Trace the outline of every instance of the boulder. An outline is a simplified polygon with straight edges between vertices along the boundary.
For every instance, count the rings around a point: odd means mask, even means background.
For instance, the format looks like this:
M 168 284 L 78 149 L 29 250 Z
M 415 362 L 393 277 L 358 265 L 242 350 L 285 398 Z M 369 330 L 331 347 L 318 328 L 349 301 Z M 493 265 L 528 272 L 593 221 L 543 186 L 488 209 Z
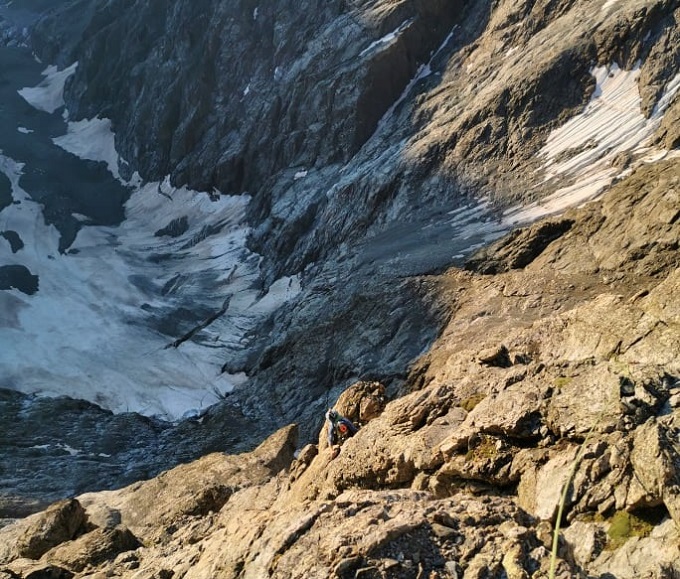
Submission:
M 628 504 L 629 508 L 646 507 L 652 507 L 664 504 L 673 519 L 680 530 L 680 472 L 678 454 L 670 440 L 666 431 L 658 421 L 651 420 L 636 430 L 633 446 L 630 458 L 634 473 L 628 495 Z
M 59 567 L 69 569 L 75 572 L 80 572 L 88 568 L 94 568 L 106 562 L 113 561 L 119 554 L 136 549 L 142 545 L 129 529 L 121 525 L 107 529 L 99 528 L 87 533 L 72 541 L 66 542 L 52 549 L 43 556 L 41 561 Z
M 3 529 L 3 534 L 8 537 L 7 542 L 11 544 L 10 534 L 14 535 L 14 545 L 10 552 L 4 555 L 6 561 L 10 559 L 19 557 L 37 560 L 45 553 L 57 545 L 72 539 L 85 530 L 86 519 L 85 510 L 77 499 L 67 499 L 53 504 L 44 511 L 20 521 L 13 526 Z M 0 555 L 4 551 L 0 550 Z
M 353 384 L 342 393 L 335 404 L 335 408 L 342 414 L 354 422 L 358 425 L 364 425 L 381 414 L 385 407 L 387 400 L 385 387 L 382 383 L 374 381 L 360 381 Z
M 518 489 L 519 505 L 530 513 L 540 519 L 554 522 L 558 509 L 563 489 L 568 479 L 578 452 L 578 447 L 572 446 L 550 458 L 544 465 L 528 469 L 528 474 L 523 474 Z
M 333 406 L 334 409 L 354 423 L 357 427 L 361 427 L 380 415 L 384 409 L 387 401 L 385 386 L 379 382 L 371 381 L 360 381 L 353 384 L 343 391 Z M 318 445 L 319 450 L 322 451 L 328 447 L 326 431 L 326 423 L 319 434 Z
M 606 544 L 606 534 L 603 529 L 601 524 L 579 521 L 575 521 L 562 531 L 562 536 L 570 552 L 570 556 L 574 563 L 579 566 L 585 568 L 601 553 Z

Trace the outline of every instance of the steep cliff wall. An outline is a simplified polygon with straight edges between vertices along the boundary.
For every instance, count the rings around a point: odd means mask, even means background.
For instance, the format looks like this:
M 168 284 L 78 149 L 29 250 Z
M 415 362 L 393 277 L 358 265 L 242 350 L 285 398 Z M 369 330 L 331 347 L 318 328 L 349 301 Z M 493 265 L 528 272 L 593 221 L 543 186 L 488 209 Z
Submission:
M 465 7 L 465 2 L 408 2 L 395 5 L 363 2 L 292 2 L 282 5 L 261 5 L 251 0 L 236 2 L 150 2 L 142 0 L 99 3 L 78 3 L 46 21 L 37 29 L 45 44 L 42 51 L 46 59 L 77 60 L 81 63 L 68 92 L 68 107 L 77 119 L 100 115 L 114 119 L 120 153 L 152 181 L 172 173 L 175 182 L 203 191 L 217 186 L 223 193 L 256 192 L 270 176 L 291 166 L 321 166 L 352 157 L 373 132 L 381 116 L 397 98 L 419 66 L 447 35 Z M 81 40 L 65 49 L 53 41 L 64 36 L 62 19 L 73 16 L 83 29 Z M 402 30 L 389 50 L 370 50 L 370 44 L 396 29 Z
M 301 271 L 308 263 L 333 254 L 341 243 L 384 229 L 396 220 L 421 224 L 440 210 L 452 210 L 467 198 L 489 198 L 501 208 L 519 199 L 540 199 L 564 184 L 543 181 L 543 168 L 537 156 L 551 129 L 581 109 L 596 88 L 591 67 L 616 63 L 626 71 L 640 65 L 641 113 L 650 116 L 676 73 L 680 56 L 674 1 L 602 3 L 568 1 L 504 2 L 425 1 L 297 2 L 274 7 L 253 2 L 157 2 L 153 1 L 71 2 L 37 27 L 37 42 L 44 60 L 80 64 L 67 89 L 67 105 L 74 119 L 98 116 L 112 118 L 118 150 L 146 179 L 155 180 L 170 174 L 175 185 L 189 184 L 193 189 L 251 194 L 252 247 L 264 255 L 270 278 Z
M 417 384 L 409 369 L 442 331 L 459 304 L 455 294 L 440 300 L 440 285 L 422 274 L 444 270 L 512 226 L 594 196 L 635 167 L 667 154 L 648 147 L 678 147 L 678 3 L 669 0 L 445 2 L 431 1 L 301 2 L 272 6 L 252 2 L 80 1 L 63 3 L 38 25 L 33 39 L 45 62 L 80 63 L 65 92 L 72 118 L 111 117 L 120 154 L 147 179 L 171 176 L 174 183 L 226 194 L 249 192 L 250 247 L 260 254 L 263 289 L 284 274 L 301 274 L 302 292 L 254 333 L 248 349 L 224 362 L 224 369 L 249 374 L 249 386 L 212 411 L 228 426 L 232 415 L 239 418 L 236 435 L 225 436 L 224 446 L 247 447 L 277 428 L 298 420 L 305 441 L 317 432 L 326 404 L 359 377 L 384 379 L 392 396 Z M 572 216 L 516 236 L 502 248 L 469 264 L 479 275 L 527 267 L 548 244 L 570 235 Z M 577 303 L 571 289 L 510 275 L 498 282 L 479 276 L 466 299 L 485 302 L 484 287 L 498 298 L 502 310 L 533 283 L 530 297 L 538 304 L 551 287 L 555 293 L 535 313 Z M 219 419 L 184 423 L 161 438 L 160 459 L 148 472 L 219 447 Z M 644 264 L 655 281 L 672 263 L 672 240 L 647 260 L 651 240 L 628 255 L 626 263 Z M 471 343 L 486 336 L 488 312 L 482 307 L 453 329 Z M 587 268 L 589 241 L 580 239 L 581 252 L 571 254 L 576 269 Z M 125 464 L 117 464 L 107 485 L 128 482 Z M 31 454 L 26 452 L 18 470 L 31 473 Z M 627 239 L 612 253 L 612 257 L 636 245 Z M 432 373 L 442 361 L 433 352 Z M 523 213 L 516 206 L 539 201 Z M 508 332 L 500 323 L 493 332 Z

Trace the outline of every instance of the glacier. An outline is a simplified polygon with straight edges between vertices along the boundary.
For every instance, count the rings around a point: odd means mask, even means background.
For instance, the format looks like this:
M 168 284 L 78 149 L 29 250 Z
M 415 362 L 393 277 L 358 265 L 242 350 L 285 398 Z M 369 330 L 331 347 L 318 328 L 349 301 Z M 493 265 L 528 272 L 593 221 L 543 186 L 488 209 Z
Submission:
M 16 159 L 0 144 L 0 170 L 10 181 L 12 202 L 0 212 L 0 232 L 13 232 L 24 245 L 17 250 L 7 237 L 0 238 L 0 258 L 3 263 L 22 265 L 39 278 L 38 291 L 30 294 L 17 288 L 0 291 L 0 361 L 4 386 L 24 392 L 86 399 L 114 412 L 132 411 L 171 420 L 200 412 L 246 381 L 244 375 L 221 372 L 230 352 L 245 348 L 253 325 L 300 291 L 298 277 L 283 278 L 264 290 L 258 278 L 259 256 L 246 249 L 245 211 L 249 201 L 248 195 L 230 196 L 171 187 L 169 180 L 145 184 L 136 174 L 125 180 L 117 169 L 126 163 L 116 156 L 110 121 L 99 118 L 66 123 L 66 132 L 50 137 L 55 147 L 43 147 L 49 153 L 32 160 Z M 80 159 L 107 166 L 110 181 L 117 181 L 130 192 L 123 205 L 124 217 L 119 224 L 103 225 L 90 215 L 74 211 L 67 217 L 78 224 L 72 241 L 65 241 L 57 219 L 45 219 L 45 201 L 36 200 L 23 182 L 29 168 L 40 173 L 42 164 L 58 163 L 57 147 Z M 17 91 L 31 106 L 53 117 L 69 118 L 62 99 L 65 80 L 75 69 L 75 64 L 61 71 L 51 66 L 43 71 L 41 83 Z M 30 120 L 13 115 L 14 130 L 26 139 L 45 139 L 30 128 Z M 82 163 L 80 169 L 86 174 L 93 164 Z M 42 194 L 51 195 L 48 182 Z M 205 320 L 222 313 L 204 327 Z M 193 339 L 180 340 L 188 332 Z M 100 186 L 93 180 L 93 190 Z

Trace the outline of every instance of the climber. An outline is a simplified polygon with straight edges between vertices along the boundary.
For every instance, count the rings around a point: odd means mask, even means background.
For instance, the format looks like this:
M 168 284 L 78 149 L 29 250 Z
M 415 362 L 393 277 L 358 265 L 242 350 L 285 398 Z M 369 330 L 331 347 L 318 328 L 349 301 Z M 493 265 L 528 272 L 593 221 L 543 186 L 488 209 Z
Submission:
M 333 409 L 329 409 L 326 414 L 326 418 L 328 422 L 328 438 L 329 446 L 333 452 L 333 459 L 339 453 L 340 447 L 344 441 L 354 435 L 358 429 L 350 420 L 343 416 Z

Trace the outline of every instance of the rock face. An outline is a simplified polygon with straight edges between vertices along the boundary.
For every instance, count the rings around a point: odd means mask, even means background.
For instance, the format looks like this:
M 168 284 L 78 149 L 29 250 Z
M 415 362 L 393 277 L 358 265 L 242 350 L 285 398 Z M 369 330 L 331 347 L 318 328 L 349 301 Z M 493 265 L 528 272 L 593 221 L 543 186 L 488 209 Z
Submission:
M 519 201 L 539 199 L 579 183 L 573 174 L 551 177 L 540 153 L 551 130 L 581 109 L 595 91 L 591 67 L 612 60 L 629 69 L 641 58 L 640 84 L 650 83 L 642 92 L 640 110 L 648 111 L 676 67 L 672 60 L 677 14 L 669 3 L 619 2 L 615 13 L 594 2 L 475 3 L 456 4 L 453 15 L 438 13 L 442 22 L 455 22 L 450 37 L 434 28 L 438 50 L 425 62 L 431 73 L 418 80 L 393 109 L 378 99 L 385 116 L 355 150 L 350 148 L 337 160 L 322 154 L 287 157 L 280 168 L 272 166 L 265 183 L 246 176 L 241 189 L 253 194 L 249 217 L 254 226 L 249 245 L 263 255 L 262 269 L 265 280 L 301 271 L 303 289 L 298 300 L 278 312 L 243 356 L 224 361 L 226 369 L 246 372 L 251 378 L 247 391 L 238 394 L 248 413 L 277 418 L 278 427 L 292 420 L 300 422 L 305 440 L 313 439 L 326 398 L 336 399 L 342 388 L 359 379 L 381 379 L 394 394 L 408 368 L 444 327 L 448 314 L 437 299 L 429 279 L 412 277 L 441 269 L 485 239 L 482 226 L 466 229 L 465 217 L 451 217 L 476 208 L 475 198 L 487 196 L 498 210 Z M 329 83 L 336 87 L 331 114 L 339 107 L 361 108 L 366 101 L 352 97 L 372 83 L 378 60 L 396 72 L 413 59 L 410 32 L 392 43 L 388 34 L 404 22 L 418 28 L 427 10 L 443 10 L 446 3 L 402 2 L 394 10 L 390 2 L 346 3 L 331 27 L 369 25 L 371 42 L 356 43 L 351 33 L 335 33 L 336 51 L 353 70 L 353 90 L 337 91 L 335 55 L 324 60 L 324 75 L 309 92 L 318 97 Z M 511 256 L 496 254 L 503 266 L 487 261 L 486 272 L 527 266 L 538 253 L 569 231 L 571 217 L 563 216 L 530 230 Z M 306 76 L 299 86 L 318 76 L 304 73 L 321 31 L 300 27 L 309 37 L 305 54 L 292 69 Z M 637 232 L 629 231 L 630 245 L 618 262 L 628 261 L 656 263 L 636 241 Z M 280 110 L 309 119 L 292 101 Z M 330 142 L 343 127 L 322 124 Z M 577 253 L 571 258 L 583 267 L 589 255 Z M 234 189 L 216 179 L 209 183 L 226 192 Z M 673 200 L 660 202 L 671 220 Z M 278 157 L 278 140 L 272 141 L 271 157 Z M 573 148 L 561 153 L 567 160 L 578 154 Z M 673 244 L 671 237 L 661 237 L 658 244 Z M 642 213 L 632 197 L 628 206 Z M 242 153 L 245 167 L 251 166 L 246 153 Z M 247 143 L 263 141 L 253 135 Z
M 178 183 L 192 182 L 201 191 L 216 186 L 225 192 L 253 191 L 261 186 L 265 177 L 287 167 L 346 162 L 370 136 L 384 112 L 395 101 L 423 61 L 437 48 L 466 8 L 466 2 L 409 2 L 393 8 L 385 4 L 294 2 L 274 8 L 247 0 L 226 4 L 210 0 L 199 2 L 67 2 L 58 15 L 44 22 L 37 31 L 47 44 L 42 50 L 49 60 L 80 60 L 79 70 L 69 89 L 69 109 L 80 119 L 100 114 L 117 120 L 121 156 L 140 160 L 139 168 L 146 177 L 174 175 Z M 78 42 L 53 43 L 65 33 L 59 20 L 68 16 L 82 32 Z M 401 26 L 402 31 L 388 51 L 371 48 L 371 43 Z M 121 57 L 101 60 L 101 52 L 114 50 Z M 263 143 L 269 143 L 268 155 L 261 154 Z
M 170 175 L 174 185 L 252 195 L 250 247 L 261 254 L 263 287 L 284 274 L 300 274 L 303 288 L 298 298 L 269 318 L 241 355 L 224 361 L 224 370 L 249 374 L 249 386 L 198 419 L 172 426 L 134 416 L 114 416 L 72 400 L 37 401 L 3 390 L 0 400 L 13 420 L 3 422 L 0 443 L 13 458 L 0 466 L 8 489 L 24 476 L 29 506 L 6 500 L 5 516 L 22 516 L 64 496 L 77 496 L 0 531 L 0 578 L 11 577 L 430 577 L 545 577 L 562 488 L 569 480 L 557 577 L 668 577 L 678 573 L 680 383 L 679 166 L 676 157 L 645 163 L 637 145 L 609 145 L 604 136 L 566 148 L 546 162 L 549 136 L 600 91 L 590 71 L 598 64 L 638 70 L 640 126 L 666 111 L 650 135 L 657 144 L 677 148 L 677 75 L 679 7 L 672 0 L 443 2 L 413 1 L 298 2 L 273 7 L 249 1 L 65 1 L 36 27 L 33 39 L 44 61 L 79 65 L 65 92 L 72 118 L 111 117 L 120 153 L 147 179 Z M 505 222 L 484 232 L 485 218 L 518 202 L 545 202 L 582 185 L 581 173 L 553 170 L 559 163 L 582 163 L 580 154 L 602 147 L 600 161 L 615 183 L 598 201 L 516 230 L 454 269 L 450 264 L 509 225 Z M 326 408 L 334 404 L 362 426 L 333 459 L 320 430 Z M 24 439 L 33 413 L 46 418 L 52 449 Z M 72 428 L 85 443 L 77 469 L 62 434 Z M 303 447 L 295 458 L 294 422 L 298 422 Z M 246 451 L 266 439 L 248 454 L 227 456 L 214 451 Z M 182 229 L 180 221 L 158 235 Z
M 468 270 L 453 269 L 429 278 L 435 296 L 450 309 L 446 329 L 407 375 L 398 396 L 386 402 L 384 387 L 378 382 L 360 381 L 341 394 L 335 406 L 361 426 L 334 459 L 321 430 L 318 444 L 305 446 L 294 459 L 296 428 L 285 427 L 251 453 L 233 457 L 215 453 L 120 490 L 83 495 L 0 530 L 0 544 L 39 544 L 39 550 L 0 551 L 0 577 L 30 577 L 36 571 L 67 577 L 383 577 L 414 578 L 547 577 L 553 532 L 562 489 L 568 482 L 556 577 L 669 577 L 680 572 L 677 435 L 680 430 L 680 322 L 677 297 L 680 291 L 677 246 L 663 239 L 680 239 L 680 221 L 668 218 L 662 209 L 676 194 L 680 173 L 675 161 L 640 169 L 613 187 L 602 199 L 566 214 L 572 225 L 520 268 L 501 265 L 547 225 L 538 223 L 470 260 Z M 622 259 L 627 251 L 635 252 L 629 228 L 638 227 L 634 240 L 657 258 Z M 587 246 L 592 259 L 578 261 Z M 501 272 L 489 275 L 489 264 Z
M 556 2 L 436 0 L 325 2 L 301 1 L 274 8 L 251 2 L 117 0 L 113 2 L 79 0 L 65 3 L 36 27 L 33 41 L 45 62 L 80 63 L 67 87 L 66 102 L 73 118 L 109 117 L 113 121 L 119 153 L 150 181 L 172 175 L 173 184 L 228 194 L 246 192 L 253 196 L 249 217 L 254 227 L 250 246 L 263 255 L 267 280 L 302 271 L 308 264 L 332 257 L 344 243 L 352 244 L 366 235 L 390 231 L 396 222 L 420 225 L 443 219 L 437 215 L 466 205 L 466 197 L 490 198 L 499 206 L 543 197 L 566 183 L 548 177 L 538 155 L 550 130 L 581 109 L 595 90 L 591 67 L 613 63 L 630 70 L 640 61 L 640 112 L 649 118 L 677 71 L 678 46 L 677 7 L 668 0 L 598 3 L 561 0 Z M 671 112 L 656 138 L 670 147 L 675 141 Z

